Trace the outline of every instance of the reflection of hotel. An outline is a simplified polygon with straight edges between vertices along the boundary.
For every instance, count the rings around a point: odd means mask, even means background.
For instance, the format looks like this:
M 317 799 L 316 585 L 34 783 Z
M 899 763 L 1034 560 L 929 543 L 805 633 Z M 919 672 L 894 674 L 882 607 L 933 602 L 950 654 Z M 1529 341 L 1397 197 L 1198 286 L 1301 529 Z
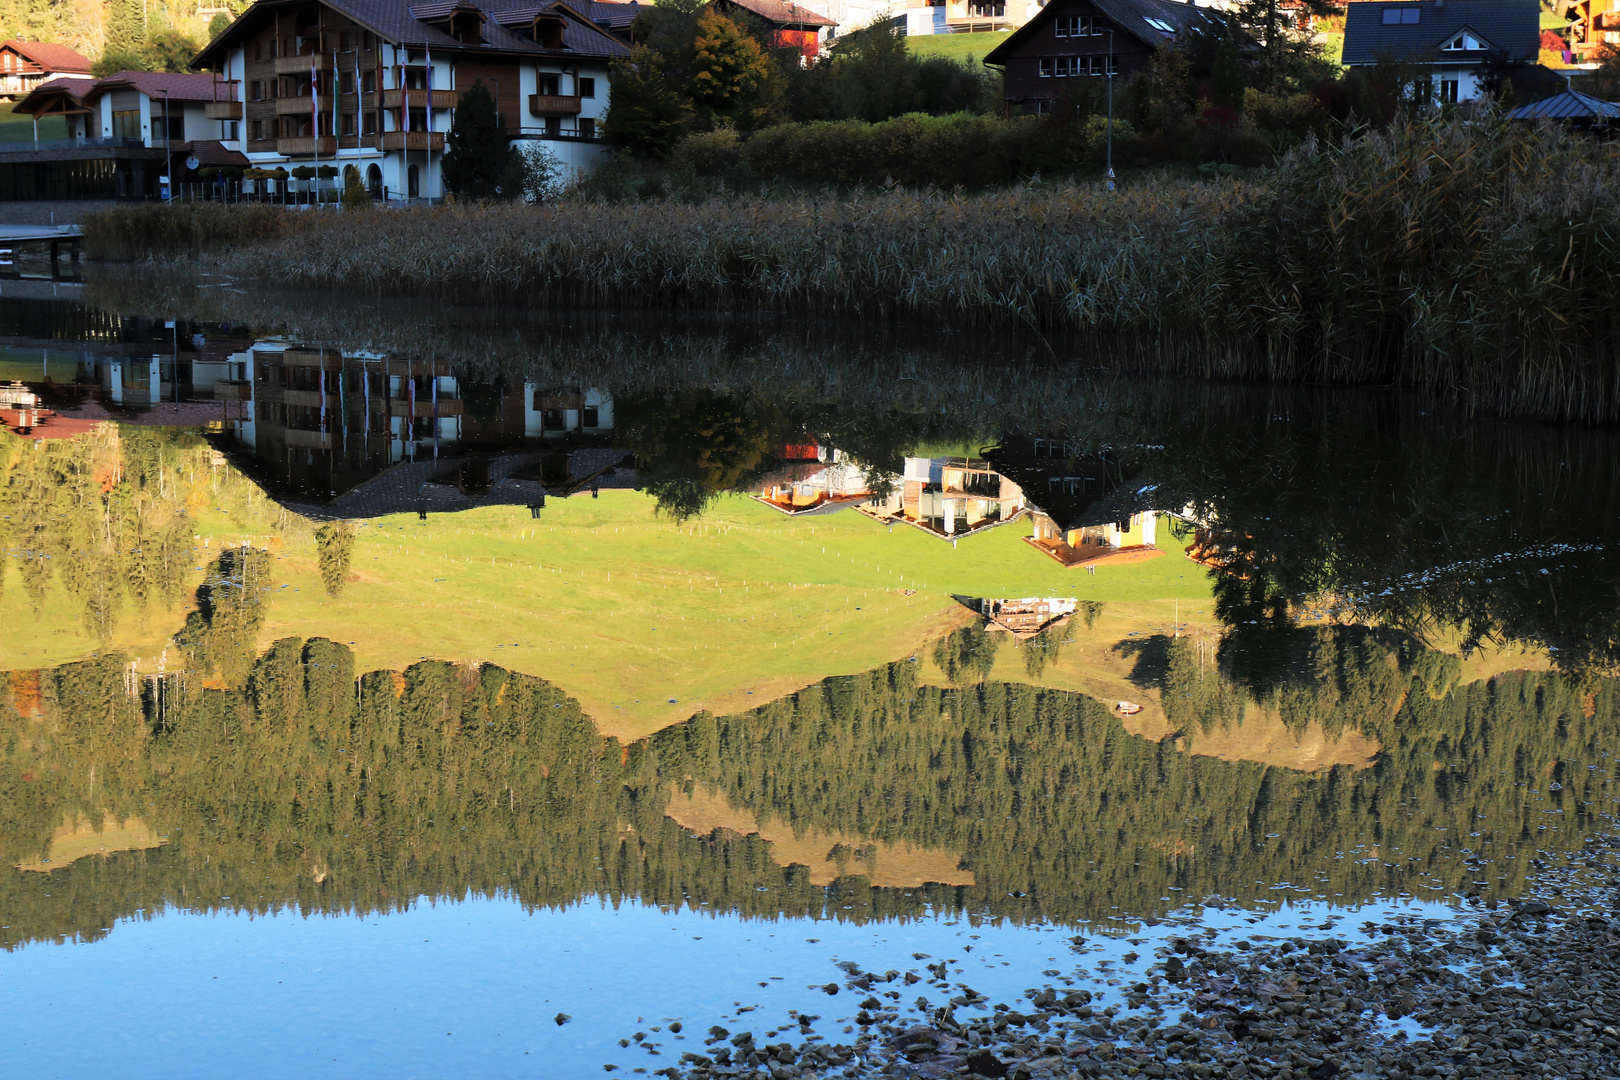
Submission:
M 1144 557 L 1156 553 L 1158 513 L 1150 510 L 1130 513 L 1126 516 L 1093 524 L 1083 524 L 1084 519 L 1072 521 L 1065 527 L 1044 512 L 1032 512 L 1033 531 L 1027 541 L 1066 566 L 1077 566 L 1111 555 L 1135 553 Z M 1101 505 L 1091 517 L 1108 516 L 1120 512 Z
M 193 383 L 200 389 L 206 375 L 212 377 L 214 397 L 225 403 L 226 424 L 239 446 L 289 486 L 315 495 L 347 491 L 393 465 L 461 455 L 470 449 L 504 451 L 611 433 L 612 397 L 595 390 L 545 390 L 528 383 L 502 394 L 483 386 L 465 386 L 447 363 L 263 339 L 203 371 L 194 365 Z
M 1097 453 L 1063 440 L 1019 436 L 988 452 L 998 470 L 1015 477 L 1031 497 L 1032 532 L 1026 542 L 1070 568 L 1110 557 L 1152 557 L 1160 553 L 1156 545 L 1159 514 L 1154 507 L 1155 486 L 1146 480 L 1143 464 L 1106 449 Z
M 1015 519 L 1025 508 L 1024 494 L 1019 485 L 994 470 L 987 461 L 963 457 L 935 458 L 905 458 L 904 473 L 888 499 L 859 509 L 886 522 L 903 521 L 939 536 L 953 539 Z

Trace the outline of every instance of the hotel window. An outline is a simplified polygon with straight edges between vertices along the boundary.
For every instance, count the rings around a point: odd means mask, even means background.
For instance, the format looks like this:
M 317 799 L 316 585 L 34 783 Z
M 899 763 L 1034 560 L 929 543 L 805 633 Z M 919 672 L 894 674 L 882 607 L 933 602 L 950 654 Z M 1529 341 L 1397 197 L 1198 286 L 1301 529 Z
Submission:
M 362 91 L 365 93 L 371 93 L 375 92 L 375 72 L 369 70 L 362 73 Z
M 580 93 L 579 96 L 587 99 L 593 99 L 595 96 L 595 79 L 592 77 L 583 77 L 578 80 Z
M 1456 104 L 1459 98 L 1459 79 L 1440 79 L 1439 84 L 1439 101 L 1444 104 Z
M 353 36 L 352 32 L 345 31 L 339 33 L 339 51 L 344 52 L 352 51 L 354 47 Z
M 353 136 L 355 133 L 355 114 L 351 113 L 345 113 L 341 115 L 341 134 L 344 136 Z
M 596 138 L 595 120 L 593 118 L 583 117 L 577 120 L 579 135 L 584 138 Z
M 582 410 L 582 427 L 592 429 L 599 427 L 599 410 L 594 407 L 587 407 Z
M 545 118 L 545 136 L 554 138 L 561 135 L 561 118 L 557 116 L 549 116 Z
M 355 93 L 354 78 L 353 73 L 345 72 L 340 79 L 340 93 L 347 95 Z
M 1000 18 L 1005 17 L 1005 2 L 975 2 L 969 4 L 969 12 L 971 18 Z
M 237 141 L 239 137 L 239 129 L 237 121 L 232 120 L 227 122 L 227 141 Z
M 259 81 L 252 81 L 249 85 L 249 101 L 257 101 L 261 100 L 262 88 L 262 83 Z
M 376 112 L 368 111 L 363 114 L 362 129 L 364 135 L 370 136 L 376 134 Z
M 559 96 L 559 76 L 540 74 L 537 78 L 537 94 L 544 96 Z
M 264 126 L 262 120 L 253 120 L 251 123 L 251 138 L 255 141 L 262 141 L 264 137 Z
M 138 109 L 132 110 L 114 110 L 112 114 L 112 133 L 114 137 L 140 138 L 142 134 L 141 127 L 140 113 Z

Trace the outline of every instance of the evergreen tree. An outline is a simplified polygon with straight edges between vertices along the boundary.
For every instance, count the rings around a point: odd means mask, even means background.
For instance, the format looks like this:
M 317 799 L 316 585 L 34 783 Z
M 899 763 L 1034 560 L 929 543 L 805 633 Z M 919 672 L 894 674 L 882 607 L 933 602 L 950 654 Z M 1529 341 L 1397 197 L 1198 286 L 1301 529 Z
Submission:
M 1214 105 L 1236 111 L 1242 111 L 1244 99 L 1244 83 L 1236 45 L 1230 33 L 1218 45 L 1210 81 L 1210 100 Z
M 479 80 L 461 96 L 446 142 L 442 171 L 446 186 L 458 196 L 473 198 L 512 198 L 522 193 L 523 159 L 498 123 L 494 99 Z
M 656 158 L 664 157 L 683 133 L 683 125 L 691 110 L 665 78 L 663 59 L 645 46 L 637 45 L 629 57 L 614 60 L 611 71 L 612 94 L 603 126 L 603 135 L 612 144 Z
M 340 596 L 346 584 L 355 534 L 354 527 L 349 521 L 324 524 L 316 530 L 315 538 L 322 581 L 327 595 L 334 599 Z

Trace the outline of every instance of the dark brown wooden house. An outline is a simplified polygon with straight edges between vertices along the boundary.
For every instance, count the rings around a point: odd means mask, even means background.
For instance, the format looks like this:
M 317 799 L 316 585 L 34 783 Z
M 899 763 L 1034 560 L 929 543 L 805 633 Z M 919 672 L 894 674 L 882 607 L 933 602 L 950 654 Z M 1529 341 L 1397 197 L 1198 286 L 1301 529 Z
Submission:
M 1004 69 L 1004 90 L 1009 113 L 1044 113 L 1050 111 L 1069 86 L 1079 79 L 1126 80 L 1146 67 L 1155 51 L 1191 31 L 1215 28 L 1220 15 L 1211 9 L 1167 0 L 1051 0 L 1034 17 L 986 55 L 984 63 Z

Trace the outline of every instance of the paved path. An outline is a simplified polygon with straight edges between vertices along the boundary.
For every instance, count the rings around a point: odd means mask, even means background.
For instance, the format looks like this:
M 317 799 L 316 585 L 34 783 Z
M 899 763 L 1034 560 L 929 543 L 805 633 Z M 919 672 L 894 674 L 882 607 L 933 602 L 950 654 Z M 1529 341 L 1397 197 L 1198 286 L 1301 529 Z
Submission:
M 402 513 L 446 513 L 493 505 L 530 506 L 545 497 L 565 497 L 567 485 L 547 485 L 510 475 L 538 462 L 554 451 L 512 453 L 489 458 L 490 488 L 482 495 L 470 496 L 455 486 L 454 475 L 459 467 L 477 458 L 469 455 L 436 460 L 401 463 L 329 503 L 321 504 L 281 498 L 280 502 L 290 510 L 315 520 L 355 520 Z M 569 451 L 569 476 L 577 480 L 606 469 L 594 482 L 600 488 L 631 488 L 637 485 L 635 469 L 617 467 L 626 457 L 624 451 L 604 448 Z M 575 495 L 591 496 L 588 483 Z
M 77 224 L 49 225 L 30 225 L 0 224 L 0 243 L 9 243 L 29 241 L 47 241 L 55 239 L 78 239 L 82 237 L 82 231 Z

